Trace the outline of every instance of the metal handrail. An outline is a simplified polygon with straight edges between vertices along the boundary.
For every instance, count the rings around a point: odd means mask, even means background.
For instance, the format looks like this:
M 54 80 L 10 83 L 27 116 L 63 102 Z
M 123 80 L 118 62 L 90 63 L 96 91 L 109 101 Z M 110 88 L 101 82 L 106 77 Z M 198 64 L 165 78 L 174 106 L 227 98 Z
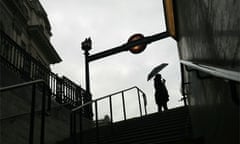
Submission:
M 40 144 L 44 144 L 45 134 L 45 117 L 46 109 L 45 111 L 46 95 L 46 82 L 42 79 L 38 79 L 40 80 L 36 80 L 13 85 L 0 88 L 0 92 L 4 92 L 18 88 L 19 88 L 32 85 L 32 94 L 31 111 L 30 122 L 29 139 L 29 144 L 33 144 L 34 142 L 34 126 L 35 116 L 34 118 L 35 112 L 35 107 L 36 89 L 36 84 L 43 84 L 42 102 L 41 117 L 41 125 Z
M 21 83 L 13 85 L 0 88 L 0 92 L 8 91 L 9 90 L 18 88 L 30 85 L 37 84 L 38 83 L 42 83 L 46 84 L 44 80 L 40 79 L 37 80 L 26 82 Z
M 189 61 L 184 60 L 180 60 L 182 72 L 182 85 L 184 102 L 186 103 L 186 99 L 185 86 L 187 84 L 189 84 L 189 82 L 184 82 L 183 65 L 186 66 L 186 70 L 189 71 L 196 71 L 199 78 L 220 78 L 224 80 L 227 80 L 230 86 L 231 90 L 231 96 L 233 101 L 236 105 L 240 106 L 240 97 L 237 96 L 237 84 L 240 83 L 240 73 L 239 71 L 226 69 L 210 65 L 200 64 L 202 63 L 196 63 Z M 207 74 L 208 74 L 208 76 L 202 77 L 200 76 L 199 72 L 203 72 Z M 193 68 L 189 70 L 188 67 Z
M 98 98 L 94 100 L 92 100 L 82 105 L 72 109 L 72 112 L 76 111 L 86 106 L 87 105 L 94 103 L 95 101 L 99 101 L 103 99 L 107 98 L 111 96 L 119 94 L 123 92 L 131 90 L 136 88 L 138 90 L 143 94 L 145 95 L 145 93 L 140 89 L 136 86 L 130 88 L 126 89 L 125 89 L 121 91 L 116 92 L 105 96 Z M 147 103 L 145 97 L 144 100 L 145 106 L 146 104 Z
M 124 120 L 126 120 L 126 110 L 125 105 L 124 92 L 134 89 L 137 89 L 139 105 L 140 113 L 141 118 L 142 116 L 142 109 L 140 97 L 140 93 L 142 93 L 142 96 L 144 101 L 144 105 L 145 115 L 147 115 L 146 105 L 147 105 L 145 93 L 140 89 L 136 86 L 116 92 L 96 99 L 88 102 L 84 104 L 73 109 L 72 109 L 71 113 L 71 117 L 70 134 L 73 139 L 73 142 L 76 144 L 77 140 L 76 139 L 76 118 L 76 114 L 79 110 L 80 120 L 80 125 L 79 123 L 80 129 L 80 134 L 82 133 L 82 109 L 87 106 L 90 105 L 95 104 L 95 117 L 96 127 L 97 143 L 99 143 L 99 132 L 98 115 L 98 104 L 97 102 L 101 100 L 109 98 L 110 112 L 111 127 L 112 129 L 113 122 L 112 105 L 112 97 L 117 95 L 118 94 L 122 94 L 123 110 L 124 116 Z M 80 144 L 82 140 L 82 135 L 80 135 L 80 141 L 79 140 Z
M 181 64 L 188 66 L 199 71 L 201 71 L 207 73 L 216 77 L 219 77 L 225 79 L 234 81 L 239 82 L 240 82 L 240 72 L 229 70 L 213 66 L 206 65 L 198 63 L 194 63 L 190 61 L 182 60 L 180 60 Z

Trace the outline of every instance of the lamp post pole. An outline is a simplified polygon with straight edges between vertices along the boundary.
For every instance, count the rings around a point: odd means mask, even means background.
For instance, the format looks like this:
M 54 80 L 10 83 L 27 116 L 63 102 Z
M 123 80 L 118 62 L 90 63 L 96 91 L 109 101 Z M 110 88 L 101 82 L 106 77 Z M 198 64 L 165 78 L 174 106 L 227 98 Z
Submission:
M 86 90 L 89 95 L 90 93 L 90 87 L 89 72 L 89 57 L 88 59 L 89 55 L 89 51 L 85 51 L 84 56 L 85 54 L 85 67 L 86 81 L 85 79 L 86 85 Z
M 84 103 L 88 102 L 92 100 L 92 97 L 90 89 L 89 67 L 89 54 L 90 56 L 89 52 L 92 48 L 92 42 L 90 38 L 86 38 L 82 43 L 82 50 L 84 50 L 85 60 L 85 78 L 86 90 L 86 94 L 83 101 L 84 101 Z M 88 113 L 86 113 L 88 118 L 91 119 L 92 119 L 93 114 L 92 112 L 92 108 L 90 104 L 88 108 L 87 106 L 86 112 Z

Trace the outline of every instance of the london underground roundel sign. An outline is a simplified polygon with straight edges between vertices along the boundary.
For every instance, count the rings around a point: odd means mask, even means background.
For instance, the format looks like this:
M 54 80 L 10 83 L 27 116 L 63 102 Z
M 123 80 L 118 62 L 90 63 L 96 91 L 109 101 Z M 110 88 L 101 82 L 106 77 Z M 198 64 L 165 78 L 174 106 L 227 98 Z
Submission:
M 133 54 L 137 54 L 140 53 L 145 50 L 146 46 L 146 44 L 140 44 L 142 45 L 137 45 L 133 47 L 132 47 L 129 49 L 131 53 L 132 52 Z M 135 34 L 131 36 L 128 40 L 128 42 L 131 42 L 142 39 L 145 37 L 141 34 Z

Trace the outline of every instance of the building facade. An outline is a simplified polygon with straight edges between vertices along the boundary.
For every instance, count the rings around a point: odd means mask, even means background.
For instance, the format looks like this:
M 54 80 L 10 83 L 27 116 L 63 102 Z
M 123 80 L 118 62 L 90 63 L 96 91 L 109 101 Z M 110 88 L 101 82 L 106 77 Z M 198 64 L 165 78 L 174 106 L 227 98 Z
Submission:
M 61 62 L 61 58 L 57 53 L 50 42 L 51 32 L 51 27 L 46 13 L 42 6 L 38 0 L 0 0 L 0 29 L 27 52 L 40 62 L 47 67 L 51 64 L 53 64 Z
M 0 3 L 0 143 L 7 144 L 13 144 L 17 143 L 21 144 L 32 143 L 47 143 L 51 144 L 69 137 L 70 133 L 71 118 L 71 109 L 76 107 L 82 104 L 85 94 L 85 90 L 81 88 L 81 86 L 73 82 L 65 76 L 61 77 L 51 71 L 50 64 L 55 64 L 62 61 L 60 57 L 50 42 L 51 32 L 51 26 L 48 19 L 47 14 L 38 0 L 1 0 Z M 18 84 L 26 84 L 26 82 L 33 82 L 40 79 L 43 80 L 44 84 L 27 85 L 23 87 L 15 88 L 6 90 L 6 86 L 12 86 Z M 91 127 L 91 121 L 87 120 L 83 120 L 85 124 L 84 127 Z

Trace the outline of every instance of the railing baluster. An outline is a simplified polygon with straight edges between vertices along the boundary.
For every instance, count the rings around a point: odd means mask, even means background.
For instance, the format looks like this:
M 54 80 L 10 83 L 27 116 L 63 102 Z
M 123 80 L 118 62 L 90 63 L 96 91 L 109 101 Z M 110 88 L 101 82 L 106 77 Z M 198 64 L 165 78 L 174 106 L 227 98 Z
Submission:
M 109 100 L 110 108 L 110 115 L 111 125 L 112 127 L 113 121 L 113 117 L 112 104 L 112 96 L 109 96 Z
M 33 80 L 32 73 L 32 61 L 30 61 L 30 70 L 29 68 L 30 72 L 29 70 L 30 75 L 29 75 L 31 80 L 32 78 Z
M 70 82 L 69 85 L 69 91 L 70 95 L 71 103 L 74 104 L 74 101 L 72 91 L 72 87 Z
M 16 66 L 19 70 L 19 50 L 17 50 L 16 53 Z
M 56 95 L 55 90 L 55 78 L 53 74 L 51 72 L 52 78 L 52 86 L 51 91 L 52 89 L 52 95 L 55 97 L 56 96 L 55 93 Z
M 65 81 L 66 91 L 66 98 L 69 100 L 67 101 L 71 103 L 71 99 L 70 86 L 68 82 L 69 81 Z
M 17 67 L 17 63 L 18 63 L 17 59 L 17 55 L 18 51 L 19 50 L 15 49 L 14 58 L 14 66 Z
M 110 112 L 110 118 L 111 130 L 111 134 L 113 134 L 113 112 L 112 108 L 113 110 L 112 105 L 112 97 L 110 94 L 109 98 Z
M 72 92 L 71 83 L 68 82 L 68 87 L 69 91 L 67 92 L 69 92 L 69 96 L 68 97 L 70 98 L 70 102 L 73 103 Z
M 142 116 L 142 111 L 141 100 L 139 90 L 137 87 L 137 92 L 139 105 L 140 115 L 141 118 Z
M 124 120 L 126 120 L 126 110 L 125 103 L 124 92 L 122 90 L 121 95 L 122 93 L 122 98 L 123 110 L 124 116 Z
M 61 103 L 63 103 L 64 95 L 64 83 L 63 85 L 61 78 L 60 80 L 60 99 Z
M 66 97 L 67 93 L 67 82 L 66 84 L 63 80 L 62 85 L 63 83 L 63 92 L 64 100 L 64 104 L 66 102 L 67 96 Z
M 146 105 L 147 107 L 147 102 L 145 93 L 142 92 L 142 95 L 144 99 L 144 105 L 145 115 L 147 115 L 147 110 Z
M 77 91 L 76 87 L 73 87 L 72 93 L 73 95 L 73 99 L 75 106 L 77 103 L 77 99 L 76 95 Z
M 74 105 L 76 106 L 77 102 L 76 94 L 77 90 L 76 92 L 76 87 L 72 86 L 72 92 Z
M 16 51 L 13 47 L 12 52 L 12 60 L 11 62 L 14 66 L 15 64 L 15 51 Z
M 52 89 L 52 75 L 50 71 L 49 76 L 49 85 L 50 89 Z M 53 91 L 51 91 L 51 92 L 52 92 Z
M 51 103 L 52 105 L 51 96 L 51 90 L 48 86 L 47 91 L 48 104 L 47 111 L 50 112 L 51 110 Z
M 74 102 L 73 89 L 72 84 L 70 84 L 70 90 L 72 103 L 74 106 Z
M 11 47 L 10 54 L 10 63 L 13 64 L 13 60 L 14 58 L 13 57 L 14 49 L 15 48 Z
M 68 82 L 64 82 L 65 84 L 65 97 L 69 100 L 66 102 L 71 103 L 70 90 L 69 83 Z
M 99 144 L 100 140 L 99 142 L 99 128 L 98 115 L 98 105 L 96 100 L 95 103 L 95 117 L 96 121 L 95 119 L 96 123 L 96 132 L 97 140 L 97 144 Z
M 74 97 L 72 84 L 70 84 L 70 89 L 72 102 L 73 106 L 75 104 L 75 100 Z

